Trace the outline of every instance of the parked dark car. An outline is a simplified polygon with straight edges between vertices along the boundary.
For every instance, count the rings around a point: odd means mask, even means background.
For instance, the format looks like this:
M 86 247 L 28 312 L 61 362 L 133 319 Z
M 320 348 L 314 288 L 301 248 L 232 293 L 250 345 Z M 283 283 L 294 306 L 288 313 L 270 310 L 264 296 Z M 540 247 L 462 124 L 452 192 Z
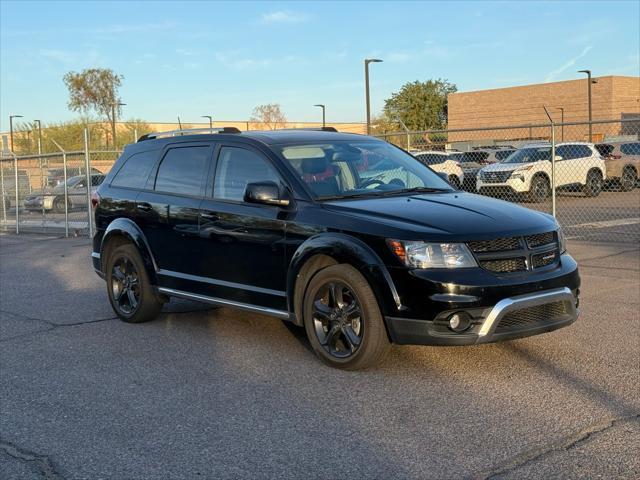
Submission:
M 213 134 L 168 136 L 153 134 L 126 148 L 93 198 L 96 226 L 92 257 L 95 271 L 106 280 L 108 297 L 115 312 L 123 321 L 135 323 L 154 319 L 170 297 L 179 297 L 271 315 L 304 327 L 314 352 L 329 366 L 355 370 L 373 365 L 383 357 L 390 344 L 469 345 L 531 336 L 566 326 L 576 321 L 580 281 L 576 261 L 567 253 L 559 224 L 550 216 L 495 199 L 457 191 L 430 169 L 397 147 L 372 137 L 321 130 L 242 132 L 229 127 Z
M 61 168 L 51 168 L 47 170 L 46 187 L 55 187 L 64 183 L 65 173 L 64 168 L 60 167 Z M 66 178 L 68 179 L 72 177 L 85 175 L 86 169 L 83 167 L 67 167 Z M 91 167 L 90 170 L 91 174 L 102 174 L 102 172 L 95 168 Z

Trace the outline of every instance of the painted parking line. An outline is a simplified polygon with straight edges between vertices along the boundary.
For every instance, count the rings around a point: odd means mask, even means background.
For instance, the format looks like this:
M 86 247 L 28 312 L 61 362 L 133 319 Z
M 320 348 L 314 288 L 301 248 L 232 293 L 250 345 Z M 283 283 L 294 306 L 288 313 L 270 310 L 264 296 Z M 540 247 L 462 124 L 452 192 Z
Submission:
M 612 220 L 594 222 L 590 222 L 581 224 L 569 225 L 565 226 L 565 228 L 606 228 L 618 226 L 622 226 L 638 224 L 640 223 L 640 217 L 631 217 L 629 218 L 624 218 Z

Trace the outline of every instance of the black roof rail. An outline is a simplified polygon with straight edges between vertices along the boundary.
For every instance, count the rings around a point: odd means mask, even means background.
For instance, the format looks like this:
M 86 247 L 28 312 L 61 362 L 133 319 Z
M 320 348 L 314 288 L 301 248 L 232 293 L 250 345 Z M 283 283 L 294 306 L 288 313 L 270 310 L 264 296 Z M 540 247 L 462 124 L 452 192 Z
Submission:
M 338 133 L 338 131 L 335 127 L 329 126 L 326 126 L 322 127 L 313 127 L 293 128 L 289 128 L 277 129 L 274 131 L 317 131 L 334 132 Z
M 238 134 L 242 132 L 236 127 L 222 127 L 220 128 L 206 128 L 184 129 L 160 132 L 152 132 L 142 136 L 138 140 L 137 142 L 165 137 L 180 136 L 184 135 L 201 134 Z

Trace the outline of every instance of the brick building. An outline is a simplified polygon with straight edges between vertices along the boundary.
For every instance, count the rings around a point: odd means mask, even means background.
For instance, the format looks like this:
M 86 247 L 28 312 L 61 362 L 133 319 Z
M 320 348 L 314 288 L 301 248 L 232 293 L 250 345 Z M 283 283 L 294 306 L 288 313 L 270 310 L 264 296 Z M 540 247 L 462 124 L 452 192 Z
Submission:
M 561 122 L 563 108 L 565 122 L 579 122 L 588 120 L 588 85 L 586 77 L 580 79 L 522 86 L 450 94 L 448 98 L 449 112 L 449 130 L 525 125 L 523 128 L 507 128 L 498 130 L 469 132 L 450 132 L 449 141 L 461 141 L 475 139 L 503 139 L 507 140 L 528 139 L 549 139 L 549 128 L 526 127 L 527 125 L 548 124 L 548 119 L 542 106 L 547 106 L 555 121 Z M 596 82 L 592 84 L 592 120 L 619 120 L 623 118 L 640 118 L 640 77 L 622 76 L 593 77 Z M 618 123 L 614 129 L 613 124 L 593 125 L 593 140 L 598 141 L 607 136 L 617 133 L 621 135 L 625 134 L 625 130 L 638 131 L 638 125 L 624 127 Z M 572 137 L 565 140 L 588 140 L 588 130 L 586 126 L 573 126 L 565 128 Z

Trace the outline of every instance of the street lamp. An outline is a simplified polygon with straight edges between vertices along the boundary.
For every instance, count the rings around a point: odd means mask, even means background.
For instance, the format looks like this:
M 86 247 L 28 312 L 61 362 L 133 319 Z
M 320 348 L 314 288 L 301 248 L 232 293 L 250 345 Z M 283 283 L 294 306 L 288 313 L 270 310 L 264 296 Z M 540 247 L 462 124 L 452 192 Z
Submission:
M 23 116 L 21 115 L 11 115 L 9 116 L 10 122 L 10 136 L 11 148 L 11 152 L 15 153 L 14 150 L 14 143 L 13 124 L 13 118 L 23 118 Z
M 557 107 L 557 109 L 561 111 L 561 141 L 564 141 L 564 108 L 562 107 Z
M 370 102 L 369 79 L 369 63 L 379 63 L 383 61 L 380 59 L 364 59 L 365 69 L 365 84 L 366 106 L 366 122 L 367 134 L 370 134 Z
M 597 82 L 594 80 L 592 80 L 591 74 L 591 70 L 585 70 L 587 69 L 578 71 L 578 73 L 584 73 L 587 75 L 588 85 L 588 110 L 589 132 L 589 142 L 592 142 L 592 99 L 591 84 Z
M 316 104 L 315 107 L 319 107 L 322 108 L 322 126 L 324 127 L 326 126 L 325 117 L 325 105 L 323 104 Z
M 37 119 L 33 121 L 35 122 L 33 123 L 37 123 L 38 127 L 38 154 L 41 155 L 42 153 L 42 140 L 41 121 Z
M 203 115 L 202 118 L 208 118 L 209 120 L 210 133 L 213 133 L 213 123 L 212 116 L 210 115 Z
M 111 106 L 112 106 L 112 138 L 114 150 L 118 149 L 117 148 L 116 141 L 116 108 L 119 108 L 120 106 L 124 106 L 127 104 L 120 102 L 113 102 Z

